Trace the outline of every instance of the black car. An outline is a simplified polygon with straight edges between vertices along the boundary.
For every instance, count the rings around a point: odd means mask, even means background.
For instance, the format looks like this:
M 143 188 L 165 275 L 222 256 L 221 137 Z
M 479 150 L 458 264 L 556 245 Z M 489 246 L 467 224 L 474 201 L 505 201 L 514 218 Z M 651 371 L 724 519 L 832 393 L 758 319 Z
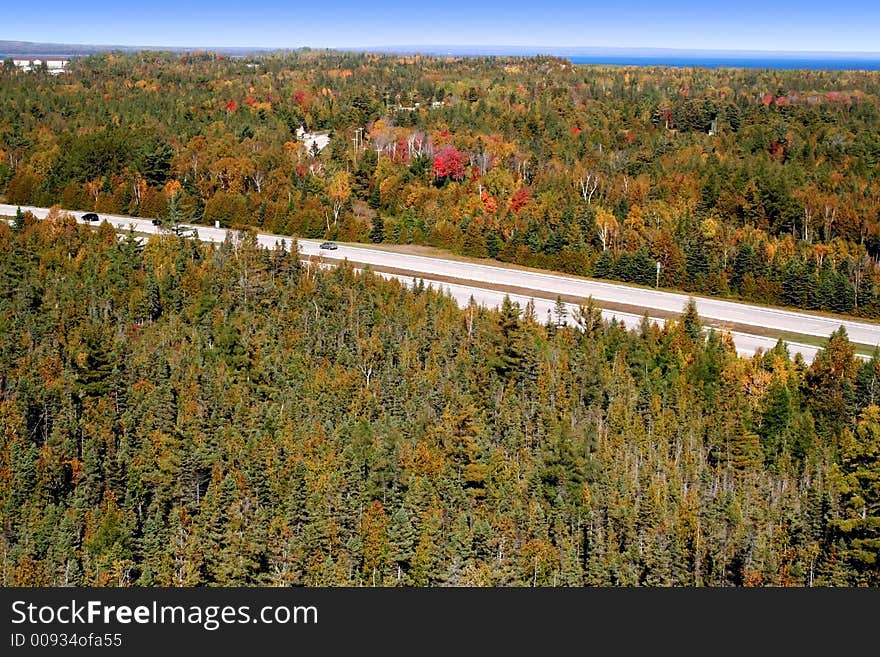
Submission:
M 336 250 L 338 247 L 334 242 L 330 241 L 327 241 L 320 244 L 319 248 L 322 249 L 332 250 Z
M 152 225 L 157 226 L 161 225 L 162 222 L 161 219 L 155 218 L 151 220 Z
M 91 222 L 95 222 L 100 221 L 100 220 L 99 216 L 95 213 L 87 213 L 82 216 L 82 220 L 84 221 Z

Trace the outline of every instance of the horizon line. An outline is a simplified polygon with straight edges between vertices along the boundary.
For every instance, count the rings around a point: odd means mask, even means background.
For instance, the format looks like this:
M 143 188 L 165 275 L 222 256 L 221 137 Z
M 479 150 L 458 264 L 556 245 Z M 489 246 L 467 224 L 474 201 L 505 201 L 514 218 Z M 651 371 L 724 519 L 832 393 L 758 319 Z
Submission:
M 451 54 L 465 54 L 461 51 L 489 56 L 522 55 L 547 55 L 551 56 L 572 55 L 632 54 L 649 55 L 680 54 L 709 54 L 740 57 L 843 57 L 880 58 L 880 51 L 817 50 L 717 49 L 653 46 L 587 46 L 532 44 L 527 45 L 495 44 L 446 44 L 440 43 L 408 44 L 319 46 L 306 44 L 281 46 L 225 45 L 105 44 L 66 42 L 40 42 L 9 39 L 0 39 L 0 48 L 12 46 L 25 47 L 38 47 L 42 46 L 88 48 L 112 51 L 112 49 L 189 51 L 194 50 L 212 51 L 229 50 L 239 50 L 265 53 L 274 51 L 319 50 L 392 54 L 399 52 L 436 55 L 438 50 L 459 51 Z

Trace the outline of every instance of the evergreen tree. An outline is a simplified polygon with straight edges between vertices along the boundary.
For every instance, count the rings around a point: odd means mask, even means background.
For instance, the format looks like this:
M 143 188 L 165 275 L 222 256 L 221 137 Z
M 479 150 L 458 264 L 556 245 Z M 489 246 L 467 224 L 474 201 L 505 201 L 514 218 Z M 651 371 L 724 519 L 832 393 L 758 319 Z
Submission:
M 511 376 L 515 374 L 522 361 L 522 351 L 520 321 L 521 310 L 518 305 L 511 301 L 509 297 L 505 296 L 498 316 L 497 335 L 494 354 L 491 362 L 494 369 L 500 376 Z
M 841 439 L 840 489 L 843 505 L 843 516 L 831 524 L 841 538 L 844 546 L 843 556 L 853 567 L 851 582 L 858 585 L 880 586 L 880 407 L 871 405 L 864 410 L 856 427 L 855 434 L 845 429 Z
M 422 526 L 412 561 L 411 578 L 414 585 L 424 587 L 435 583 L 439 580 L 440 574 L 438 567 L 442 559 L 442 555 L 439 550 L 440 542 L 441 515 L 438 509 L 431 508 L 422 519 Z
M 500 237 L 496 231 L 489 231 L 486 236 L 486 251 L 489 258 L 496 258 L 503 248 L 504 244 Z
M 409 512 L 401 504 L 392 515 L 389 530 L 389 540 L 391 551 L 391 559 L 395 565 L 394 581 L 399 585 L 405 583 L 407 575 L 414 552 L 415 542 L 415 532 Z
M 16 208 L 16 213 L 11 224 L 12 230 L 16 232 L 20 232 L 24 229 L 25 225 L 25 217 L 20 206 Z
M 384 231 L 384 222 L 381 213 L 376 213 L 376 216 L 372 220 L 372 225 L 369 237 L 371 242 L 375 243 L 379 243 L 383 242 L 385 238 Z
M 159 285 L 152 273 L 147 276 L 144 293 L 144 299 L 146 308 L 145 311 L 147 316 L 150 320 L 155 321 L 161 316 L 162 308 Z
M 373 586 L 381 585 L 384 580 L 385 571 L 391 556 L 388 533 L 388 519 L 384 509 L 380 502 L 376 500 L 369 505 L 363 517 L 361 533 L 363 542 L 363 563 L 362 570 L 364 581 Z
M 604 250 L 599 256 L 594 265 L 593 270 L 593 276 L 597 278 L 610 278 L 615 267 L 614 258 L 610 251 Z
M 565 325 L 568 312 L 565 303 L 560 296 L 557 296 L 554 306 L 553 313 L 556 326 L 561 327 Z
M 842 326 L 832 334 L 827 343 L 817 354 L 807 374 L 805 381 L 812 392 L 810 404 L 818 422 L 833 432 L 839 432 L 845 425 L 855 402 L 854 380 L 858 371 L 858 364 L 855 358 L 853 345 L 849 341 L 845 328 Z
M 861 363 L 856 377 L 855 384 L 856 406 L 860 410 L 870 405 L 880 405 L 880 372 L 880 349 L 876 348 L 875 349 L 870 360 L 865 361 Z
M 785 445 L 792 424 L 794 407 L 791 393 L 787 385 L 781 381 L 774 381 L 767 394 L 764 404 L 759 431 L 765 456 L 768 462 L 773 462 Z
M 695 298 L 690 297 L 683 311 L 681 318 L 681 323 L 685 334 L 693 343 L 697 343 L 701 342 L 702 336 L 702 321 L 698 313 Z

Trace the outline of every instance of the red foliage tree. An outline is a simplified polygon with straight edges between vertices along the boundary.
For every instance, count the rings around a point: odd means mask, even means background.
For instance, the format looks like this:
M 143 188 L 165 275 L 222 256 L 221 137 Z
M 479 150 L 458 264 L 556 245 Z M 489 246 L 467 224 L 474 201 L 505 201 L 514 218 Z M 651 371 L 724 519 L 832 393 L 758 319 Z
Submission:
M 440 179 L 447 178 L 458 181 L 463 180 L 465 176 L 465 155 L 459 151 L 453 146 L 447 146 L 442 148 L 435 153 L 433 168 L 435 178 Z
M 409 153 L 406 140 L 399 139 L 393 151 L 393 161 L 397 163 L 407 163 L 409 159 Z
M 227 101 L 226 106 L 227 111 L 231 112 L 235 112 L 237 109 L 237 104 L 233 99 L 232 101 L 231 99 Z
M 517 214 L 531 201 L 531 192 L 528 188 L 522 187 L 513 194 L 510 199 L 509 204 L 510 211 L 515 214 Z

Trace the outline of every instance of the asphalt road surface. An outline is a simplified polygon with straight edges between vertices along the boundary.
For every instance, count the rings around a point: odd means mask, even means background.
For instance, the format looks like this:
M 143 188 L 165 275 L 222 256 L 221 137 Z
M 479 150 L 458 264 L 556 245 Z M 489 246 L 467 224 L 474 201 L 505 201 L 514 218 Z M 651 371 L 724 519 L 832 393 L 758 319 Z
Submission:
M 434 288 L 444 291 L 457 301 L 460 307 L 466 307 L 472 298 L 477 304 L 490 308 L 499 308 L 505 296 L 504 292 L 476 287 L 442 282 L 432 284 Z M 772 349 L 777 343 L 777 338 L 755 335 L 734 331 L 730 331 L 734 344 L 738 353 L 743 356 L 750 357 L 759 349 L 766 352 Z M 508 297 L 523 308 L 532 301 L 538 321 L 543 322 L 549 318 L 554 321 L 555 302 L 545 298 L 506 293 Z M 627 329 L 638 329 L 642 320 L 642 315 L 612 310 L 602 309 L 602 318 L 607 321 L 616 320 L 623 323 Z M 789 353 L 793 357 L 795 353 L 801 353 L 806 363 L 811 363 L 818 351 L 818 347 L 788 341 L 787 345 Z M 565 323 L 573 325 L 578 308 L 577 304 L 565 303 L 566 313 Z M 396 279 L 409 286 L 414 282 L 414 277 L 380 272 L 379 275 L 391 279 Z M 662 326 L 663 320 L 653 320 Z
M 539 291 L 545 294 L 586 298 L 592 296 L 598 305 L 615 303 L 638 309 L 639 313 L 603 311 L 604 317 L 616 316 L 629 326 L 637 325 L 642 313 L 679 313 L 687 303 L 688 295 L 566 276 L 514 269 L 491 265 L 385 251 L 362 246 L 357 247 L 341 245 L 335 250 L 319 249 L 321 241 L 299 239 L 298 246 L 302 257 L 321 257 L 324 262 L 346 260 L 361 264 L 407 271 L 406 279 L 447 277 L 467 281 L 468 285 L 442 284 L 462 304 L 472 295 L 479 304 L 496 306 L 505 293 L 479 287 L 481 283 Z M 839 317 L 765 307 L 710 298 L 696 298 L 697 308 L 700 316 L 730 327 L 738 352 L 751 355 L 758 348 L 766 350 L 775 344 L 776 338 L 748 333 L 748 326 L 779 334 L 799 334 L 826 338 L 842 324 L 852 341 L 871 346 L 880 345 L 880 324 Z M 100 218 L 121 229 L 131 227 L 142 233 L 159 233 L 164 229 L 153 225 L 150 219 L 100 214 Z M 226 239 L 228 230 L 192 225 L 183 227 L 196 231 L 200 239 L 218 242 Z M 270 248 L 281 242 L 287 248 L 293 239 L 258 233 L 258 243 Z M 800 352 L 810 362 L 817 351 L 815 346 L 790 342 L 790 353 Z M 540 318 L 553 304 L 552 300 L 533 298 Z M 22 211 L 29 211 L 39 218 L 45 218 L 49 209 L 23 206 Z M 0 204 L 0 214 L 15 215 L 17 206 Z M 529 296 L 510 294 L 511 298 L 524 305 Z M 80 221 L 84 212 L 69 212 Z

